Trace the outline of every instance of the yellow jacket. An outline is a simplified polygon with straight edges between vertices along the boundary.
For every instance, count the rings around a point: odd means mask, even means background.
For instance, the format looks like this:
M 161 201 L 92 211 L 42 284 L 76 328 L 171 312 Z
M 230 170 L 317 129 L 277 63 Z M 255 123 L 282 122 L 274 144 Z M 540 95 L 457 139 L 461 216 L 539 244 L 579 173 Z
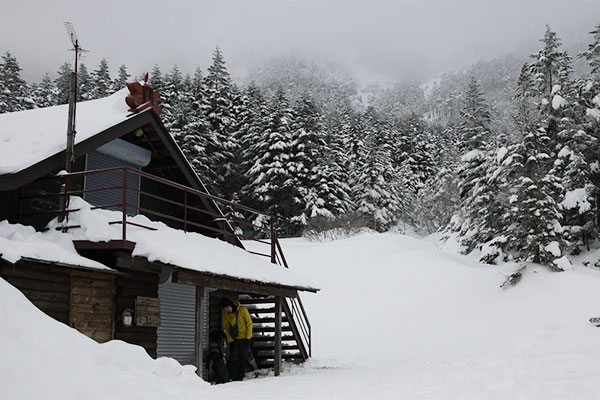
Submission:
M 240 305 L 239 301 L 233 299 L 233 301 L 237 308 L 237 312 L 231 313 L 223 313 L 223 326 L 227 339 L 227 343 L 231 343 L 235 339 L 251 339 L 253 335 L 253 326 L 251 318 L 247 308 Z M 236 313 L 237 315 L 237 323 L 239 332 L 237 336 L 233 338 L 230 334 L 230 329 L 236 324 Z

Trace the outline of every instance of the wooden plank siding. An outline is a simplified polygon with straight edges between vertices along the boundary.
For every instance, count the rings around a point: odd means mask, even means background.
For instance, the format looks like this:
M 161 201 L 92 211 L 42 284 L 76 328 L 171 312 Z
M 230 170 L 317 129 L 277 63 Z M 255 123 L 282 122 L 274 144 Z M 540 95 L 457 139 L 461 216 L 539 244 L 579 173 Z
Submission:
M 157 354 L 157 328 L 153 327 L 135 326 L 125 327 L 122 322 L 120 317 L 125 309 L 135 310 L 135 298 L 139 296 L 158 298 L 158 274 L 138 271 L 129 271 L 128 276 L 118 276 L 116 279 L 117 295 L 116 312 L 117 317 L 115 327 L 115 333 L 114 338 L 144 347 L 150 356 L 156 358 Z
M 15 265 L 0 260 L 0 276 L 18 289 L 37 307 L 42 311 L 58 321 L 68 324 L 69 319 L 70 270 L 65 268 L 58 268 L 47 265 L 40 265 L 33 262 L 22 261 Z
M 71 286 L 69 304 L 69 325 L 73 327 L 89 337 L 101 343 L 114 339 L 113 338 L 115 319 L 116 295 L 115 279 L 113 275 L 93 273 L 73 270 L 71 274 Z

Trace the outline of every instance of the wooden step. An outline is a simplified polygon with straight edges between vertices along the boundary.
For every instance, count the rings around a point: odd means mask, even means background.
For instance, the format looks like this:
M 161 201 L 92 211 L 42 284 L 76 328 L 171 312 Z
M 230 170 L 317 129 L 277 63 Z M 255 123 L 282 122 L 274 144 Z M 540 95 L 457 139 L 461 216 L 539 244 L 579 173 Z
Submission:
M 274 360 L 272 359 L 264 359 L 262 360 L 257 360 L 257 365 L 258 363 L 259 368 L 263 369 L 269 368 L 273 368 L 274 366 Z M 295 358 L 291 359 L 292 362 L 298 364 L 304 361 L 303 359 L 299 357 L 300 358 Z
M 275 308 L 256 308 L 252 309 L 248 309 L 249 313 L 252 314 L 265 314 L 270 313 L 268 314 L 273 314 L 276 312 Z M 283 316 L 283 311 L 282 314 Z
M 254 345 L 254 349 L 259 352 L 266 352 L 264 351 L 274 352 L 274 344 L 261 343 L 261 345 L 259 346 Z M 299 350 L 299 346 L 296 344 L 282 344 L 281 349 L 286 351 L 291 350 Z M 255 343 L 258 344 L 260 343 Z
M 282 354 L 282 359 L 287 359 L 285 360 L 294 359 L 302 359 L 302 355 L 299 353 L 288 353 L 286 354 Z M 269 355 L 255 355 L 255 359 L 259 362 L 263 362 L 266 360 L 271 360 L 275 359 L 273 354 Z
M 252 338 L 253 342 L 269 342 L 269 341 L 273 342 L 276 338 L 273 336 L 266 336 L 263 335 L 259 336 L 255 336 Z M 295 337 L 292 335 L 283 335 L 281 338 L 282 341 L 288 341 L 295 340 Z
M 275 331 L 275 327 L 273 326 L 261 326 L 263 327 L 254 326 L 253 328 L 253 332 L 258 333 L 273 332 Z M 282 326 L 282 331 L 292 331 L 292 328 L 289 326 Z
M 252 319 L 254 324 L 263 323 L 274 323 L 275 321 L 275 317 L 268 317 L 264 318 L 254 318 Z M 282 322 L 288 322 L 288 321 L 287 317 L 283 317 L 282 315 Z
M 243 306 L 254 304 L 263 304 L 274 303 L 274 299 L 270 298 L 256 298 L 254 299 L 250 298 L 248 299 L 241 299 L 239 300 L 240 304 L 245 305 Z

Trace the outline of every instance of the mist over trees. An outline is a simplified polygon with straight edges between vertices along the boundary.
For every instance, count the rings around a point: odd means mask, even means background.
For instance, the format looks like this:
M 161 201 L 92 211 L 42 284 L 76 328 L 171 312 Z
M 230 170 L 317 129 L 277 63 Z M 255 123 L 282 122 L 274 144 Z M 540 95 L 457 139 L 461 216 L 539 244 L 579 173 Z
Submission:
M 367 227 L 381 232 L 406 226 L 428 233 L 443 231 L 445 239 L 457 240 L 465 254 L 480 249 L 483 261 L 526 260 L 545 264 L 555 271 L 569 267 L 566 255 L 587 251 L 598 238 L 600 167 L 600 24 L 591 31 L 586 52 L 570 55 L 563 49 L 558 34 L 547 27 L 536 54 L 476 63 L 466 71 L 447 73 L 429 82 L 405 82 L 365 93 L 352 78 L 340 70 L 308 63 L 293 57 L 270 59 L 241 82 L 232 81 L 223 52 L 215 48 L 211 65 L 204 70 L 198 68 L 193 75 L 183 75 L 177 66 L 153 66 L 149 81 L 161 94 L 163 121 L 211 193 L 264 210 L 278 217 L 281 235 L 293 236 L 324 228 Z M 57 69 L 54 80 L 48 73 L 39 83 L 29 84 L 21 78 L 18 61 L 7 51 L 0 62 L 0 113 L 67 103 L 70 66 L 67 62 Z M 107 59 L 90 72 L 83 63 L 79 70 L 79 101 L 101 98 L 123 88 L 132 78 L 124 64 L 112 78 Z

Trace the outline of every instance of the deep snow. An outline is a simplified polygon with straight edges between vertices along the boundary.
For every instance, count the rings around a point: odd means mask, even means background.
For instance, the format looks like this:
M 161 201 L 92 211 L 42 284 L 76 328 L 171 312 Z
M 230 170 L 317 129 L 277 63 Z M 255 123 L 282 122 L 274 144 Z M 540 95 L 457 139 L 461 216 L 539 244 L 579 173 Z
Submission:
M 433 238 L 419 239 L 397 234 L 364 234 L 356 237 L 331 242 L 317 243 L 301 239 L 283 240 L 283 247 L 291 267 L 320 286 L 323 292 L 302 296 L 312 324 L 314 341 L 313 360 L 301 366 L 286 367 L 282 376 L 256 379 L 212 387 L 194 379 L 188 372 L 165 360 L 152 361 L 133 347 L 117 343 L 98 345 L 63 325 L 41 316 L 4 282 L 0 286 L 0 352 L 3 356 L 0 366 L 0 398 L 14 398 L 16 393 L 25 398 L 167 398 L 185 398 L 222 399 L 233 398 L 258 399 L 600 399 L 600 330 L 587 321 L 590 316 L 600 316 L 600 272 L 575 264 L 572 271 L 551 273 L 541 266 L 530 266 L 517 286 L 502 290 L 499 286 L 514 266 L 496 267 L 478 264 L 474 259 L 443 250 Z

